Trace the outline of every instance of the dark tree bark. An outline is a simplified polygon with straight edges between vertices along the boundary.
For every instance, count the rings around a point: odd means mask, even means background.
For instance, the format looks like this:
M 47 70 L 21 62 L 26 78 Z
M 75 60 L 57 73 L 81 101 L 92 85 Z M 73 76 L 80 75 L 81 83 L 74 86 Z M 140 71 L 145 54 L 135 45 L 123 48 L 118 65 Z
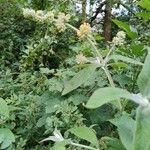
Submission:
M 85 22 L 86 20 L 86 16 L 87 18 L 86 14 L 86 10 L 87 0 L 82 0 L 82 22 Z
M 103 30 L 104 30 L 103 34 L 104 36 L 105 42 L 107 42 L 111 40 L 111 36 L 112 24 L 111 17 L 112 19 L 112 0 L 106 0 L 105 10 L 104 23 Z

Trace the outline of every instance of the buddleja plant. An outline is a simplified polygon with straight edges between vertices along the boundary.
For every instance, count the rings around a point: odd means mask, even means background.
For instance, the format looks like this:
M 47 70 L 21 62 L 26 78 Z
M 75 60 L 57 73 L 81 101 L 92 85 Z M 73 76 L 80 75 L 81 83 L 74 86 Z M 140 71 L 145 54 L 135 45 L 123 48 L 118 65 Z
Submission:
M 130 117 L 124 113 L 120 118 L 116 118 L 109 121 L 118 127 L 118 130 L 121 141 L 125 148 L 125 149 L 130 150 L 149 150 L 150 146 L 150 101 L 149 103 L 150 95 L 150 66 L 149 68 L 150 60 L 150 48 L 146 47 L 148 51 L 148 53 L 144 65 L 143 63 L 143 68 L 140 74 L 139 75 L 137 82 L 140 91 L 141 92 L 137 94 L 131 93 L 126 90 L 119 88 L 117 88 L 114 86 L 112 78 L 108 77 L 110 79 L 112 86 L 110 87 L 101 88 L 97 90 L 94 92 L 85 106 L 86 108 L 93 109 L 101 106 L 107 103 L 111 102 L 116 105 L 121 109 L 121 103 L 113 103 L 117 100 L 126 99 L 133 101 L 139 105 L 136 111 L 136 119 L 134 120 Z M 69 139 L 64 139 L 60 133 L 61 132 L 55 131 L 54 134 L 56 136 L 51 136 L 43 141 L 51 140 L 57 142 L 56 146 L 55 144 L 55 148 L 57 147 L 61 148 L 68 144 L 71 145 L 88 149 L 98 150 L 99 148 L 96 136 L 92 129 L 85 127 L 81 127 L 77 128 L 73 128 L 68 131 L 82 139 L 89 141 L 90 143 L 96 147 L 96 148 L 79 144 L 73 142 Z M 103 67 L 105 70 L 104 66 L 100 66 L 103 64 L 91 64 L 89 67 L 82 70 L 69 81 L 66 85 L 62 94 L 66 94 L 77 88 L 87 80 L 91 74 L 93 72 L 99 67 Z M 134 62 L 133 59 L 132 62 Z M 107 69 L 106 72 L 108 71 Z
M 139 105 L 136 111 L 136 119 L 134 120 L 130 117 L 124 113 L 120 118 L 116 118 L 109 121 L 118 127 L 118 130 L 121 141 L 126 150 L 132 150 L 149 150 L 150 146 L 150 104 L 148 99 L 150 98 L 150 66 L 149 68 L 150 60 L 150 48 L 146 47 L 148 51 L 148 53 L 144 65 L 143 63 L 143 68 L 138 78 L 137 82 L 140 92 L 141 93 L 135 94 L 131 93 L 126 90 L 119 88 L 113 87 L 115 86 L 109 87 L 101 88 L 95 91 L 90 98 L 85 107 L 92 109 L 99 107 L 107 103 L 122 99 L 127 99 L 132 101 L 138 104 Z M 68 139 L 64 139 L 59 131 L 55 130 L 54 135 L 55 136 L 51 136 L 43 141 L 51 140 L 57 142 L 57 143 L 54 148 L 56 149 L 63 148 L 65 149 L 65 145 L 71 145 L 83 148 L 97 150 L 99 149 L 96 136 L 92 129 L 85 127 L 77 127 L 79 128 L 75 128 L 68 130 L 68 131 L 73 134 L 80 138 L 90 142 L 95 147 L 87 146 L 80 144 L 72 142 L 72 140 Z M 97 64 L 96 64 L 82 70 L 72 79 L 68 83 L 65 87 L 63 94 L 66 94 L 76 88 L 79 87 L 89 75 L 89 71 L 91 72 L 90 73 L 98 67 Z M 78 84 L 77 79 L 82 83 Z M 124 149 L 123 146 L 122 149 Z M 82 80 L 80 79 L 83 78 Z

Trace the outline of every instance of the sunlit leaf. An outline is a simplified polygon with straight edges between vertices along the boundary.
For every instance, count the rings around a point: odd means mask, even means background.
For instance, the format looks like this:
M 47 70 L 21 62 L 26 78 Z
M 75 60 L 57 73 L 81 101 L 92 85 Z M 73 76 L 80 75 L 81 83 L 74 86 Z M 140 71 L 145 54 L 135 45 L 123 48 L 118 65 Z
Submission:
M 141 17 L 147 20 L 150 19 L 150 12 L 140 12 L 135 14 L 139 17 Z
M 139 0 L 141 1 L 137 2 L 137 4 L 146 9 L 150 10 L 150 1 L 148 0 Z

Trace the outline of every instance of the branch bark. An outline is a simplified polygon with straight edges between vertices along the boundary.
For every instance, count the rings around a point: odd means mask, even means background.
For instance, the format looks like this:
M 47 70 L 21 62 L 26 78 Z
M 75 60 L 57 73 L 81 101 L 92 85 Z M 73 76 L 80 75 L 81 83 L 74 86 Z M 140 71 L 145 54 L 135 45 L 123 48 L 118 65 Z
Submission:
M 103 31 L 104 38 L 106 43 L 111 40 L 111 36 L 112 24 L 111 17 L 112 19 L 112 2 L 113 4 L 112 0 L 106 0 L 105 12 L 104 21 L 104 26 L 103 24 L 104 32 Z
M 87 0 L 82 0 L 82 22 L 85 22 L 86 20 L 86 16 L 87 18 L 86 14 L 86 10 Z

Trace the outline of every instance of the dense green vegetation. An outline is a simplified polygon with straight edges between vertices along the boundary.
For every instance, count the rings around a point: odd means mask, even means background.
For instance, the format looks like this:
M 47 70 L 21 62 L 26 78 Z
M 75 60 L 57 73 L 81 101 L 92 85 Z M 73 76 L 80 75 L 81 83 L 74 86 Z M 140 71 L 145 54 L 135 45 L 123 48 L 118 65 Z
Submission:
M 150 150 L 150 55 L 150 0 L 106 0 L 102 1 L 96 0 L 13 0 L 0 0 L 0 104 L 0 149 L 15 150 L 83 150 L 87 149 L 96 150 Z

